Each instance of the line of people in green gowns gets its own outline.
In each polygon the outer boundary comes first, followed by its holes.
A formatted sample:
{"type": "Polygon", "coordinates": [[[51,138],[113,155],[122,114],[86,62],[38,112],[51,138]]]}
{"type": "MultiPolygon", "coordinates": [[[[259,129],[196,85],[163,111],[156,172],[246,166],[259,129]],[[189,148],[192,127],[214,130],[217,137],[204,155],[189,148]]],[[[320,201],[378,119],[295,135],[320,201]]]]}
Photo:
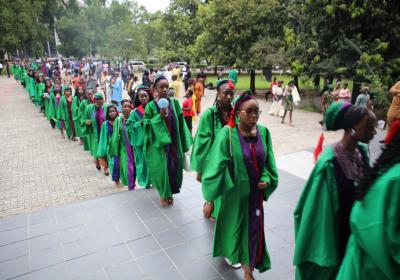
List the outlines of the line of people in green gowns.
{"type": "MultiPolygon", "coordinates": [[[[278,185],[278,176],[269,129],[257,124],[260,114],[258,99],[246,92],[235,96],[235,83],[231,80],[217,81],[217,93],[214,105],[203,112],[194,140],[185,123],[179,101],[168,96],[169,82],[163,75],[156,75],[152,88],[140,86],[133,101],[123,99],[121,113],[115,105],[105,105],[103,93],[94,93],[92,89],[77,87],[73,96],[70,87],[63,87],[57,77],[52,81],[36,72],[34,68],[26,69],[18,65],[14,69],[14,78],[26,87],[30,98],[55,128],[72,140],[80,139],[83,149],[93,156],[96,168],[111,176],[117,186],[125,185],[131,190],[136,189],[136,182],[143,187],[154,187],[160,195],[160,204],[165,207],[173,205],[173,195],[180,192],[182,185],[183,169],[193,141],[190,163],[202,185],[203,196],[206,201],[203,208],[204,215],[215,222],[213,249],[213,256],[225,257],[229,263],[242,267],[245,280],[254,279],[253,272],[256,268],[261,272],[272,268],[265,240],[263,202],[267,201],[278,185]]],[[[323,120],[327,130],[345,130],[341,141],[325,149],[319,158],[303,190],[294,213],[295,229],[295,243],[294,264],[296,268],[296,279],[400,279],[400,229],[399,218],[400,124],[393,125],[382,154],[373,167],[369,164],[368,144],[375,134],[376,117],[369,109],[337,101],[327,109],[323,120]]]]}

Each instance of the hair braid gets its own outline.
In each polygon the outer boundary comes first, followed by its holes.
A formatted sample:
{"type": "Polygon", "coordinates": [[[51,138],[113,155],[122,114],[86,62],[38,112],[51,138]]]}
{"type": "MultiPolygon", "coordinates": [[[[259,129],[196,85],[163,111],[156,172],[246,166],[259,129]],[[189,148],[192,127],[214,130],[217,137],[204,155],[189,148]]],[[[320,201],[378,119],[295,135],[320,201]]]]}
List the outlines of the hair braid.
{"type": "Polygon", "coordinates": [[[378,177],[382,175],[394,165],[400,162],[400,129],[393,138],[390,143],[382,147],[382,153],[375,163],[373,167],[367,168],[363,177],[361,180],[360,185],[356,190],[356,200],[362,200],[367,193],[369,189],[378,177]]]}

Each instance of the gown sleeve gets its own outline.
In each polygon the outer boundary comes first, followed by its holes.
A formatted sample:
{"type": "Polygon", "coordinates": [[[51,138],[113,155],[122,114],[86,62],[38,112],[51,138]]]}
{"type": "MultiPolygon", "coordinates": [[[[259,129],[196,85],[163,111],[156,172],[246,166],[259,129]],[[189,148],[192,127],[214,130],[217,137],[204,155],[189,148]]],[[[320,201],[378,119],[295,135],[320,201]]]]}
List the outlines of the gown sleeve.
{"type": "Polygon", "coordinates": [[[164,121],[158,112],[154,114],[151,109],[149,105],[146,108],[144,116],[144,127],[145,141],[146,145],[151,144],[155,145],[159,147],[164,145],[171,144],[172,142],[168,129],[164,121]]]}
{"type": "Polygon", "coordinates": [[[109,141],[108,128],[107,126],[108,122],[103,122],[100,133],[99,142],[97,150],[97,156],[99,157],[106,158],[108,154],[108,143],[109,141]]]}
{"type": "Polygon", "coordinates": [[[229,163],[231,158],[229,148],[230,150],[230,127],[224,127],[218,134],[216,139],[209,152],[205,162],[202,177],[202,190],[205,201],[213,201],[225,192],[229,190],[234,187],[233,180],[229,172],[229,163]]]}
{"type": "Polygon", "coordinates": [[[389,181],[388,189],[390,189],[390,195],[388,196],[387,211],[386,217],[387,217],[386,234],[388,242],[387,247],[388,245],[389,254],[395,263],[399,270],[398,271],[400,274],[400,205],[399,201],[400,195],[400,181],[398,177],[396,178],[398,179],[389,181]]]}
{"type": "Polygon", "coordinates": [[[132,146],[136,147],[143,146],[144,144],[143,125],[142,119],[137,116],[136,111],[132,111],[127,121],[127,129],[129,140],[132,146]]]}
{"type": "Polygon", "coordinates": [[[117,117],[114,122],[113,127],[113,133],[111,137],[109,149],[109,154],[112,156],[120,156],[120,117],[117,117]]]}
{"type": "Polygon", "coordinates": [[[311,262],[323,267],[332,267],[338,265],[339,259],[336,236],[337,236],[336,217],[339,207],[338,197],[333,164],[326,156],[321,156],[307,182],[304,188],[294,212],[295,228],[295,240],[296,244],[294,256],[294,265],[300,265],[307,262],[311,262]]]}
{"type": "Polygon", "coordinates": [[[265,129],[266,136],[264,138],[266,142],[266,161],[260,178],[260,182],[266,182],[269,184],[268,185],[264,192],[264,200],[267,200],[270,195],[274,192],[277,187],[278,183],[278,174],[274,155],[273,150],[271,137],[270,133],[268,129],[265,129]]]}
{"type": "Polygon", "coordinates": [[[191,157],[191,166],[193,170],[201,174],[203,171],[204,164],[208,153],[211,147],[212,143],[212,138],[211,140],[212,134],[212,126],[211,122],[212,122],[211,114],[215,114],[213,110],[210,109],[205,111],[201,117],[194,141],[191,157]]]}

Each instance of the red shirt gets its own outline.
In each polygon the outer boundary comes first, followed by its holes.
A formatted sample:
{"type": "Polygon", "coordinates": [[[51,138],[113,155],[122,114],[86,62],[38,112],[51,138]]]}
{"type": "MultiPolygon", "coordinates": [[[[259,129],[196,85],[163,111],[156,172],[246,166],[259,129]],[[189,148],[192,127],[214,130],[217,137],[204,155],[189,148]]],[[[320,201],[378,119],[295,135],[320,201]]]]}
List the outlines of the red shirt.
{"type": "Polygon", "coordinates": [[[183,115],[184,117],[189,116],[193,116],[195,115],[193,109],[193,101],[192,97],[189,97],[184,99],[182,109],[183,107],[183,115]],[[186,109],[184,108],[190,108],[190,110],[186,109]]]}

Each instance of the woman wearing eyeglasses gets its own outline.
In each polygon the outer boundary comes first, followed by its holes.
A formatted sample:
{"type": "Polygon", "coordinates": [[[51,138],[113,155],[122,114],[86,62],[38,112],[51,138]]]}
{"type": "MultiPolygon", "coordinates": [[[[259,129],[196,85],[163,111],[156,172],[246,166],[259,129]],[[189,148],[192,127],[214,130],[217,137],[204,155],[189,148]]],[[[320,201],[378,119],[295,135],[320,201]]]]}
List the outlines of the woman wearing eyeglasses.
{"type": "Polygon", "coordinates": [[[252,95],[240,96],[236,102],[228,125],[221,129],[208,155],[204,166],[202,178],[203,194],[206,201],[213,201],[220,197],[221,205],[216,220],[216,224],[214,232],[214,238],[213,257],[220,256],[227,258],[233,263],[241,263],[244,271],[244,279],[248,280],[253,279],[253,271],[256,267],[261,273],[271,268],[271,264],[265,242],[264,227],[264,217],[263,204],[277,187],[278,177],[272,146],[270,133],[267,128],[257,124],[260,114],[258,102],[252,95]],[[235,116],[240,120],[236,125],[235,116]]]}

